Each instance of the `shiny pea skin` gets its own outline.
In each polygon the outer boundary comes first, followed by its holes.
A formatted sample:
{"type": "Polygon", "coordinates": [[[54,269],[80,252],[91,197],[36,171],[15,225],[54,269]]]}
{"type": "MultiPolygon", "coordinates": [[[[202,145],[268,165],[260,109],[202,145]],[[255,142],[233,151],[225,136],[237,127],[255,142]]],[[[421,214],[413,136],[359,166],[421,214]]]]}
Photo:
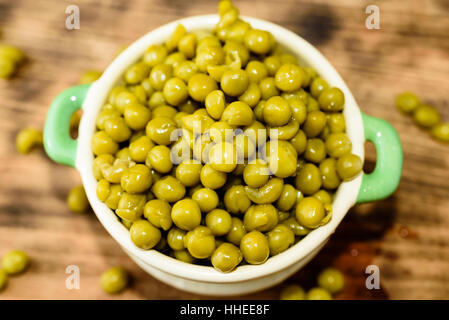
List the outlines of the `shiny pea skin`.
{"type": "Polygon", "coordinates": [[[145,205],[143,214],[146,219],[153,225],[158,228],[161,228],[166,231],[170,229],[172,225],[171,212],[171,206],[167,201],[158,199],[149,200],[145,205]]]}
{"type": "Polygon", "coordinates": [[[212,256],[211,261],[212,265],[218,270],[222,272],[229,272],[235,269],[239,265],[243,258],[242,254],[239,248],[232,244],[228,243],[223,243],[215,250],[212,256]]]}
{"type": "Polygon", "coordinates": [[[136,246],[144,250],[148,250],[154,247],[159,242],[161,238],[161,234],[160,230],[155,227],[149,222],[146,220],[138,220],[133,223],[130,229],[131,239],[136,246]]]}
{"type": "Polygon", "coordinates": [[[363,164],[360,158],[357,155],[350,153],[345,154],[337,160],[336,168],[338,174],[342,180],[347,181],[353,179],[356,175],[362,171],[363,164]]]}
{"type": "Polygon", "coordinates": [[[243,236],[240,243],[240,249],[246,262],[250,263],[255,265],[264,263],[268,259],[270,251],[268,241],[264,234],[258,231],[251,231],[243,236]]]}

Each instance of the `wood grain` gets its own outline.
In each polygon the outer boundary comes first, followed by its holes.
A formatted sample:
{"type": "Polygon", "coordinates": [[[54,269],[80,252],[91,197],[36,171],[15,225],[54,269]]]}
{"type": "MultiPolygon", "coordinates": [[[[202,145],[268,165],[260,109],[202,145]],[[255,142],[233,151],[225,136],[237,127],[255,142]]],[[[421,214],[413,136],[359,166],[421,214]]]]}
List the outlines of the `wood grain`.
{"type": "MultiPolygon", "coordinates": [[[[314,286],[316,274],[324,267],[332,265],[344,271],[347,286],[337,298],[352,299],[449,299],[449,146],[432,141],[427,133],[414,126],[411,120],[398,113],[394,107],[395,94],[405,90],[417,91],[423,101],[436,105],[445,120],[449,122],[449,7],[446,0],[376,1],[381,10],[381,30],[365,29],[365,6],[371,2],[345,0],[336,2],[328,0],[304,1],[287,0],[267,1],[240,0],[235,2],[243,14],[273,21],[301,35],[319,48],[343,76],[363,111],[371,115],[381,117],[392,123],[399,132],[404,148],[404,169],[401,183],[395,195],[384,201],[358,206],[352,209],[324,250],[306,267],[288,281],[301,283],[306,287],[314,286]],[[381,275],[381,290],[366,290],[365,285],[365,268],[371,264],[379,265],[381,275]]],[[[113,299],[173,299],[206,298],[176,290],[152,278],[137,267],[105,231],[93,214],[78,215],[70,213],[64,203],[68,189],[81,182],[76,170],[53,164],[40,150],[24,157],[18,154],[13,143],[16,133],[24,126],[42,127],[49,104],[58,92],[76,83],[83,70],[90,69],[104,69],[112,60],[119,47],[128,44],[157,26],[182,17],[216,12],[216,1],[142,0],[77,1],[81,11],[81,30],[65,30],[65,9],[72,1],[50,0],[0,0],[0,26],[3,32],[1,42],[17,45],[26,52],[30,60],[11,81],[0,81],[1,115],[0,122],[0,255],[13,248],[22,248],[30,254],[33,261],[28,273],[11,279],[8,289],[0,294],[0,299],[95,299],[110,298],[98,286],[99,276],[108,267],[119,264],[128,268],[134,279],[133,287],[113,299]],[[73,263],[81,269],[81,290],[67,290],[65,286],[65,268],[73,263]]],[[[276,299],[282,288],[278,286],[258,293],[238,298],[276,299]]],[[[375,150],[367,146],[367,165],[372,167],[375,160],[375,150]]]]}

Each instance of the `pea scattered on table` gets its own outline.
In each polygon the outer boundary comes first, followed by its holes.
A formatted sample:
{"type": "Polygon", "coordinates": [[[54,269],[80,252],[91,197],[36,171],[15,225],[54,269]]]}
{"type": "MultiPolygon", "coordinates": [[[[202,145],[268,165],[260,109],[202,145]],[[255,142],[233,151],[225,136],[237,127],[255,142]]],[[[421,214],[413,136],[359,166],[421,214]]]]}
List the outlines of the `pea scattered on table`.
{"type": "Polygon", "coordinates": [[[28,256],[25,252],[18,250],[13,250],[8,252],[3,256],[2,261],[2,270],[10,275],[14,275],[19,274],[25,271],[29,264],[30,260],[28,256]]]}
{"type": "Polygon", "coordinates": [[[100,282],[101,287],[106,293],[111,294],[115,294],[120,292],[124,290],[128,286],[129,280],[129,275],[127,271],[121,267],[117,266],[111,268],[107,270],[101,275],[100,282]]]}
{"type": "Polygon", "coordinates": [[[17,134],[15,144],[16,142],[16,149],[22,154],[27,154],[31,152],[34,148],[38,147],[42,147],[43,143],[43,138],[42,131],[38,129],[32,128],[24,128],[17,134]]]}
{"type": "Polygon", "coordinates": [[[78,213],[82,213],[87,211],[89,207],[89,203],[83,186],[77,186],[73,188],[72,188],[69,193],[67,197],[67,204],[69,208],[72,212],[78,213]]]}
{"type": "Polygon", "coordinates": [[[25,60],[25,55],[23,51],[16,47],[10,45],[2,44],[0,46],[0,78],[7,79],[11,78],[17,71],[19,67],[25,60]]]}

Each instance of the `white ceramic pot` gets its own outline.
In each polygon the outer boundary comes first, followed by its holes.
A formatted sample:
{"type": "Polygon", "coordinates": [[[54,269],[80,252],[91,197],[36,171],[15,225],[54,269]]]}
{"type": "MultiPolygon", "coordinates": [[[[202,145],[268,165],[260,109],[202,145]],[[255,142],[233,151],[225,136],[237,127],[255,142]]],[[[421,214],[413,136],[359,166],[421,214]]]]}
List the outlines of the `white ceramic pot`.
{"type": "Polygon", "coordinates": [[[364,142],[369,139],[376,145],[378,158],[375,171],[370,176],[362,173],[354,179],[341,185],[337,191],[333,205],[333,216],[329,223],[313,231],[291,248],[260,265],[244,265],[229,273],[221,273],[210,267],[187,264],[153,250],[143,250],[136,247],[132,242],[128,231],[118,220],[113,212],[96,197],[96,182],[92,170],[93,154],[91,150],[91,139],[95,131],[95,120],[111,89],[119,80],[126,69],[141,57],[149,45],[163,43],[179,23],[183,24],[188,31],[197,30],[211,30],[218,21],[218,15],[205,15],[178,20],[150,32],[135,42],[119,55],[105,71],[101,78],[91,85],[82,85],[65,90],[52,103],[47,118],[44,133],[44,143],[48,155],[57,162],[76,167],[79,171],[90,203],[99,220],[111,235],[137,264],[154,277],[181,290],[208,295],[222,296],[246,294],[278,284],[297,271],[312,259],[326,243],[349,209],[356,203],[378,200],[388,196],[395,190],[399,182],[402,166],[402,153],[400,141],[394,129],[385,121],[362,114],[352,94],[338,73],[316,48],[297,35],[275,24],[259,19],[244,17],[253,27],[270,31],[278,42],[289,51],[297,56],[301,63],[312,67],[333,86],[340,88],[344,92],[346,99],[344,114],[346,120],[347,132],[353,144],[352,152],[364,159],[364,142]],[[72,140],[68,134],[68,124],[72,113],[81,107],[84,111],[79,129],[79,136],[77,140],[72,140]]]}

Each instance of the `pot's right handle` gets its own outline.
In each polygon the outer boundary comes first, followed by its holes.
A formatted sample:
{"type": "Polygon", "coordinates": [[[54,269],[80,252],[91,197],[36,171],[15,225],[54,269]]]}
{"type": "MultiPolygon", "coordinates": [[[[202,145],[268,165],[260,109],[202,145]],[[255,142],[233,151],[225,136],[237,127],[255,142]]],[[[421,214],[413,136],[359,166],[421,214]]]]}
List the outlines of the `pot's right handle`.
{"type": "Polygon", "coordinates": [[[363,173],[361,186],[357,198],[357,203],[361,203],[375,201],[383,199],[391,195],[396,189],[399,183],[402,171],[403,156],[401,143],[397,132],[390,123],[384,120],[361,113],[364,129],[365,139],[372,142],[376,148],[377,156],[376,166],[373,172],[369,174],[363,173]]]}
{"type": "Polygon", "coordinates": [[[83,85],[75,86],[67,89],[60,93],[52,102],[46,118],[43,137],[44,139],[44,147],[47,154],[50,158],[56,162],[73,167],[75,166],[77,144],[77,140],[71,138],[69,126],[71,117],[75,111],[81,108],[87,92],[91,84],[85,84],[83,85]]]}

